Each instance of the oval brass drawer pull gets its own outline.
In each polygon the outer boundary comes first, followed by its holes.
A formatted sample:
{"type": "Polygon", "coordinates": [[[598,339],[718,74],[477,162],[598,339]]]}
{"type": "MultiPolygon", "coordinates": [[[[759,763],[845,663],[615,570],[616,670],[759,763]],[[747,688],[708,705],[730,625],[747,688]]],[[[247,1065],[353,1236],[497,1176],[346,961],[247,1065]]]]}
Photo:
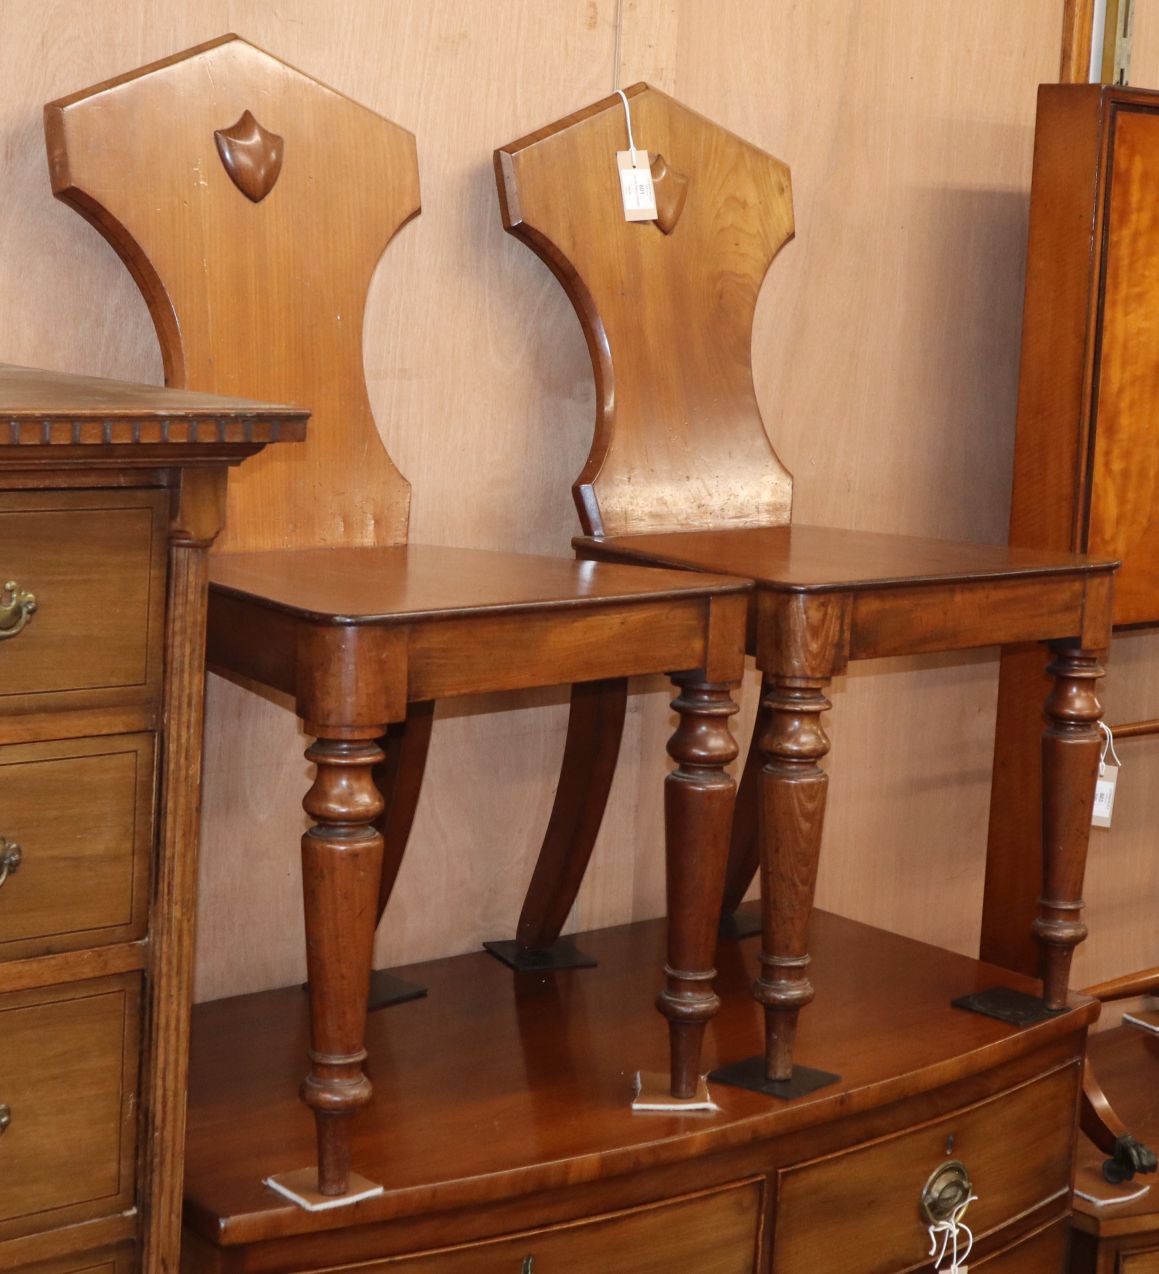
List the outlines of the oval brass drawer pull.
{"type": "Polygon", "coordinates": [[[534,1274],[534,1256],[527,1256],[523,1260],[521,1268],[521,1274],[534,1274]]]}
{"type": "Polygon", "coordinates": [[[10,580],[3,585],[3,591],[0,595],[0,640],[13,637],[21,632],[37,609],[37,601],[33,594],[22,589],[16,581],[10,580]]]}
{"type": "Polygon", "coordinates": [[[20,845],[0,835],[0,888],[4,885],[10,873],[18,868],[22,860],[22,849],[20,845]]]}
{"type": "Polygon", "coordinates": [[[5,1105],[0,1105],[0,1135],[5,1132],[11,1122],[11,1112],[9,1106],[5,1105]]]}
{"type": "Polygon", "coordinates": [[[943,1164],[931,1174],[922,1192],[920,1201],[922,1213],[928,1222],[935,1225],[949,1220],[957,1209],[971,1197],[972,1185],[968,1170],[961,1161],[952,1160],[943,1164]]]}

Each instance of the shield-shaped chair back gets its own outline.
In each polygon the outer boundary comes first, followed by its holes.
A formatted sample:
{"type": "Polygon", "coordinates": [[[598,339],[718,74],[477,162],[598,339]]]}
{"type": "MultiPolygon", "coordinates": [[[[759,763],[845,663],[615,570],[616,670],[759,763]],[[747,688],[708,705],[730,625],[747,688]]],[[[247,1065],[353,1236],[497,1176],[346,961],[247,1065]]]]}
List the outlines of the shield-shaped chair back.
{"type": "Polygon", "coordinates": [[[585,533],[599,535],[785,524],[790,518],[792,479],[769,444],[757,403],[751,369],[752,326],[758,292],[774,256],[793,233],[790,175],[784,164],[646,84],[627,89],[635,146],[650,152],[659,216],[653,221],[627,221],[621,196],[617,152],[628,150],[625,108],[615,95],[495,152],[504,225],[538,254],[559,277],[581,319],[597,379],[597,417],[594,443],[587,463],[573,489],[585,533]]]}
{"type": "Polygon", "coordinates": [[[406,541],[410,491],[382,444],[371,414],[363,375],[361,323],[371,276],[389,240],[419,208],[416,150],[412,134],[235,36],[228,36],[48,105],[45,113],[53,191],[92,221],[120,253],[146,297],[161,343],[168,384],[312,408],[307,443],[268,450],[242,468],[229,484],[228,547],[233,549],[401,543],[406,541]]]}

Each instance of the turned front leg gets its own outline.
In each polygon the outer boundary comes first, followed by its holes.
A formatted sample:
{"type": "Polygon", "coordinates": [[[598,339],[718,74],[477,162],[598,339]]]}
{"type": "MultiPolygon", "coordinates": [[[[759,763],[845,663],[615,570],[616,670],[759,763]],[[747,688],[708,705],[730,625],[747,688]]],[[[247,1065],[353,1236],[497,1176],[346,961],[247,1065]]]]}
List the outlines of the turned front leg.
{"type": "Polygon", "coordinates": [[[351,1115],[370,1101],[372,1088],[363,1070],[367,1002],[384,842],[374,824],[383,811],[383,801],[371,774],[384,755],[377,741],[381,728],[371,731],[344,731],[345,738],[319,737],[305,754],[317,767],[314,783],[302,804],[315,823],[301,839],[311,1026],[310,1070],[301,1087],[302,1098],[315,1114],[318,1152],[318,1190],[324,1195],[339,1196],[347,1192],[350,1167],[351,1115]]]}
{"type": "Polygon", "coordinates": [[[729,685],[705,683],[687,674],[672,677],[680,692],[671,705],[680,719],[667,748],[677,767],[665,781],[665,825],[667,865],[668,952],[665,987],[656,1004],[669,1022],[672,1097],[691,1098],[698,1087],[704,1029],[721,1004],[713,989],[713,962],[735,798],[735,783],[725,768],[739,753],[727,719],[737,711],[729,685]]]}
{"type": "Polygon", "coordinates": [[[817,764],[830,749],[819,715],[831,706],[823,693],[828,679],[774,683],[762,699],[765,723],[759,740],[765,763],[760,776],[760,808],[762,937],[761,972],[753,993],[765,1010],[767,1080],[782,1081],[790,1079],[799,1010],[813,999],[814,989],[808,975],[807,938],[816,882],[829,776],[817,764]]]}
{"type": "Polygon", "coordinates": [[[1048,670],[1054,681],[1045,705],[1046,725],[1042,741],[1042,800],[1043,888],[1033,929],[1040,943],[1044,1001],[1048,1009],[1065,1008],[1073,949],[1086,937],[1087,929],[1080,916],[1083,905],[1082,890],[1101,747],[1101,706],[1095,692],[1095,682],[1105,674],[1096,652],[1058,646],[1048,670]]]}

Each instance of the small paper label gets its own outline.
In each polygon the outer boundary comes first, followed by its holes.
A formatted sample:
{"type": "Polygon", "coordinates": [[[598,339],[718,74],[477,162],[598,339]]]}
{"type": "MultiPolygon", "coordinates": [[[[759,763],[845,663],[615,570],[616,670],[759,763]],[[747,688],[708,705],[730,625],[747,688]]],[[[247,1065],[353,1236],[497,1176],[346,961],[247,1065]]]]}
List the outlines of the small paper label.
{"type": "Polygon", "coordinates": [[[1100,773],[1097,781],[1092,814],[1092,826],[1109,829],[1111,824],[1119,767],[1111,762],[1100,764],[1100,773]]]}
{"type": "Polygon", "coordinates": [[[639,221],[654,220],[657,216],[656,201],[648,151],[636,150],[634,154],[636,163],[632,163],[633,151],[617,151],[617,157],[624,214],[627,221],[639,221]]]}

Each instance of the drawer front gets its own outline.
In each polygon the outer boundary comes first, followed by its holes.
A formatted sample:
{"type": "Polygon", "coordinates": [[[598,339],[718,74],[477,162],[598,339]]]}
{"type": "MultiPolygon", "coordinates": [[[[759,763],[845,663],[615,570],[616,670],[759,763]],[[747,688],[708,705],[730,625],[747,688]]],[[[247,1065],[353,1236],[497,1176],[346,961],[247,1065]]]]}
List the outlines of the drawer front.
{"type": "Polygon", "coordinates": [[[64,1260],[17,1266],[10,1274],[129,1274],[132,1267],[132,1258],[127,1255],[123,1257],[89,1254],[71,1257],[64,1260]]]}
{"type": "Polygon", "coordinates": [[[137,1062],[140,1042],[138,974],[0,996],[0,1105],[6,1107],[6,1126],[0,1135],[0,1239],[7,1239],[125,1210],[133,1204],[137,1062]]]}
{"type": "Polygon", "coordinates": [[[16,635],[3,636],[3,615],[0,611],[0,707],[44,706],[45,696],[67,695],[67,702],[139,702],[152,698],[159,688],[161,672],[160,630],[163,619],[167,514],[167,493],[150,490],[119,492],[0,493],[0,583],[12,581],[36,599],[36,610],[16,635]]]}
{"type": "Polygon", "coordinates": [[[597,1274],[674,1274],[674,1270],[698,1274],[752,1274],[755,1264],[762,1195],[761,1182],[753,1181],[709,1193],[684,1197],[648,1207],[488,1242],[362,1265],[335,1267],[353,1274],[507,1274],[597,1274]]]}
{"type": "Polygon", "coordinates": [[[1147,1251],[1121,1254],[1119,1258],[1118,1269],[1119,1274],[1159,1274],[1159,1247],[1147,1251]]]}
{"type": "Polygon", "coordinates": [[[968,1269],[982,1271],[986,1274],[1066,1274],[1069,1240],[1069,1220],[1062,1219],[981,1261],[970,1260],[968,1269]]]}
{"type": "Polygon", "coordinates": [[[52,953],[142,937],[146,927],[149,850],[152,842],[155,744],[152,734],[138,734],[0,747],[0,853],[19,854],[19,861],[0,885],[0,960],[52,953]]]}
{"type": "Polygon", "coordinates": [[[951,1158],[965,1163],[977,1198],[966,1219],[977,1237],[985,1235],[1031,1209],[1069,1191],[1080,1070],[1076,1063],[929,1124],[779,1173],[772,1274],[814,1274],[819,1267],[819,1243],[823,1243],[825,1260],[845,1274],[893,1274],[920,1266],[928,1259],[929,1237],[919,1209],[923,1189],[934,1170],[951,1158]]]}

